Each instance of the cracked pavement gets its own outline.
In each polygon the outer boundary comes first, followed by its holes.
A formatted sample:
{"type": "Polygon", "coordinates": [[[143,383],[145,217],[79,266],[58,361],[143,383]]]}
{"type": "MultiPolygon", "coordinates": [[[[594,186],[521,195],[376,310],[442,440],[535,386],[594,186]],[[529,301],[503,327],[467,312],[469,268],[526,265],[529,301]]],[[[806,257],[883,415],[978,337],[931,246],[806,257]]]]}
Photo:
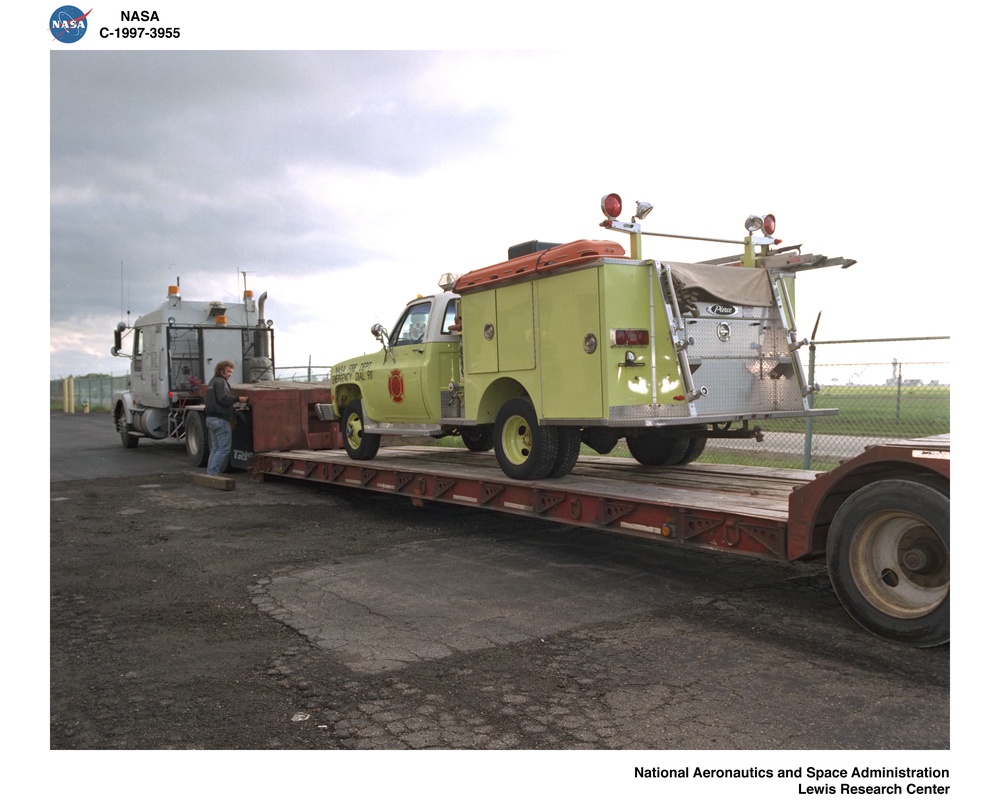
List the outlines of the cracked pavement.
{"type": "Polygon", "coordinates": [[[487,512],[441,507],[417,508],[381,495],[280,481],[252,484],[239,474],[234,493],[194,486],[182,450],[144,442],[136,451],[124,451],[108,419],[52,418],[53,441],[60,437],[60,463],[53,465],[51,489],[50,747],[60,749],[599,750],[603,751],[772,750],[937,750],[949,748],[949,647],[917,651],[877,640],[857,627],[840,607],[820,565],[783,565],[687,551],[672,546],[487,512]]]}

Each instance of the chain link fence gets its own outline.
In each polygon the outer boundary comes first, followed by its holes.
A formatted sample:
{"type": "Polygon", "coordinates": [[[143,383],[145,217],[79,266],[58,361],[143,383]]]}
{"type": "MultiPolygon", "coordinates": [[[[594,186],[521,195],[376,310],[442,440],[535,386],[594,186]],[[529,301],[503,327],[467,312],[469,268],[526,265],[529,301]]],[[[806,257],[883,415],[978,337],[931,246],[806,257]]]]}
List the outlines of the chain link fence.
{"type": "MultiPolygon", "coordinates": [[[[126,390],[129,384],[129,374],[121,375],[92,375],[72,377],[73,403],[74,413],[88,413],[111,412],[113,393],[126,390]]],[[[295,366],[275,369],[275,379],[280,380],[302,382],[329,382],[329,367],[295,366]]],[[[66,379],[55,379],[50,381],[50,410],[64,410],[66,383],[66,379]]]]}
{"type": "MultiPolygon", "coordinates": [[[[120,376],[106,375],[91,375],[72,378],[73,400],[74,411],[78,413],[82,411],[88,412],[111,411],[113,393],[127,389],[129,377],[125,374],[120,376]]],[[[66,379],[50,380],[50,410],[64,410],[66,379]]]]}
{"type": "MultiPolygon", "coordinates": [[[[815,409],[837,409],[836,415],[762,422],[763,442],[710,439],[700,461],[822,470],[834,469],[843,460],[858,455],[868,446],[882,442],[950,433],[950,358],[948,337],[924,337],[901,339],[818,341],[800,352],[811,382],[821,387],[809,400],[815,409]]],[[[628,456],[628,450],[619,446],[614,454],[628,456]]]]}
{"type": "MultiPolygon", "coordinates": [[[[925,337],[921,338],[816,342],[800,352],[811,382],[822,388],[810,398],[815,408],[838,409],[836,415],[762,422],[763,441],[710,439],[699,461],[821,470],[830,469],[875,443],[950,432],[950,362],[947,337],[925,337]]],[[[97,375],[74,378],[75,411],[110,412],[113,392],[127,388],[128,376],[97,375]]],[[[329,366],[277,367],[275,377],[280,380],[323,382],[329,381],[329,366]]],[[[64,381],[51,381],[51,409],[63,409],[64,381]]],[[[631,457],[623,440],[610,455],[631,457]]]]}

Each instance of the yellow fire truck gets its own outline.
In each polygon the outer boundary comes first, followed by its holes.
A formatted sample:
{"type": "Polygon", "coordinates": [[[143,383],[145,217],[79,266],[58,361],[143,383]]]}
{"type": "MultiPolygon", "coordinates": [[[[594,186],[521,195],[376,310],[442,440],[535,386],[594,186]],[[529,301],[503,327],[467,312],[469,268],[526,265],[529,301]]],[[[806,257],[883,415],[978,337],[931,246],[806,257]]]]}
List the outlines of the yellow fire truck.
{"type": "Polygon", "coordinates": [[[560,477],[573,470],[582,444],[607,454],[623,437],[634,459],[649,466],[691,463],[701,454],[709,437],[761,437],[756,421],[836,412],[810,409],[808,398],[818,387],[809,385],[797,350],[808,342],[797,333],[792,306],[792,280],[799,271],[824,266],[850,266],[854,261],[800,253],[800,247],[779,249],[773,215],[748,217],[743,240],[708,239],[742,245],[737,254],[695,264],[643,256],[641,223],[653,206],[638,202],[635,216],[624,222],[620,196],[613,193],[602,198],[603,227],[629,235],[631,253],[612,240],[580,240],[565,244],[532,241],[509,248],[507,261],[457,276],[449,273],[438,282],[443,293],[411,300],[390,332],[379,324],[371,328],[383,352],[344,361],[333,367],[331,417],[339,420],[349,456],[363,461],[375,457],[383,434],[441,436],[459,435],[471,451],[494,450],[504,474],[521,480],[560,477]]]}

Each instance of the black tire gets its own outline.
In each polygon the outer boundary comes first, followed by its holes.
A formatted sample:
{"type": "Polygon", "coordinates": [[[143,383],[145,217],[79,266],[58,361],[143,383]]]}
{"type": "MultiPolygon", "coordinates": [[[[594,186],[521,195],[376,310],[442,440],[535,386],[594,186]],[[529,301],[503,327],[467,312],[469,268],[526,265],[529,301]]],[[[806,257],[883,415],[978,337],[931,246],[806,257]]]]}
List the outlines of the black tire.
{"type": "Polygon", "coordinates": [[[947,643],[950,637],[950,504],[948,496],[921,482],[901,479],[876,481],[858,490],[845,501],[834,516],[827,539],[827,564],[831,582],[839,599],[852,618],[868,631],[883,638],[918,647],[931,647],[947,643]]]}
{"type": "Polygon", "coordinates": [[[486,452],[493,448],[494,444],[493,437],[493,426],[488,425],[484,425],[462,430],[460,434],[465,447],[472,452],[486,452]]]}
{"type": "Polygon", "coordinates": [[[552,478],[560,478],[570,473],[577,462],[579,456],[581,444],[581,432],[579,428],[571,427],[558,427],[558,443],[556,460],[554,465],[547,477],[552,478]]]}
{"type": "Polygon", "coordinates": [[[657,433],[651,433],[626,437],[626,443],[630,453],[637,462],[647,466],[663,466],[679,464],[688,448],[690,439],[686,437],[672,437],[657,433]]]}
{"type": "Polygon", "coordinates": [[[185,415],[185,442],[189,464],[195,467],[203,467],[207,466],[210,450],[210,439],[203,413],[192,411],[185,415]]]}
{"type": "Polygon", "coordinates": [[[707,438],[703,437],[693,436],[687,439],[688,444],[683,454],[677,463],[682,465],[691,463],[697,460],[703,453],[707,444],[707,438]]]}
{"type": "Polygon", "coordinates": [[[119,434],[123,446],[127,449],[135,449],[138,445],[139,437],[130,434],[130,428],[124,408],[119,407],[116,412],[115,418],[116,428],[119,434]]]}
{"type": "Polygon", "coordinates": [[[346,407],[341,418],[341,430],[344,446],[350,458],[357,460],[369,460],[375,457],[379,449],[381,436],[377,434],[369,434],[364,432],[362,400],[352,400],[346,407]]]}
{"type": "Polygon", "coordinates": [[[557,428],[540,426],[532,403],[525,398],[513,398],[502,406],[495,421],[494,432],[495,454],[500,467],[507,476],[519,480],[534,480],[548,476],[556,463],[559,441],[557,428]]]}
{"type": "Polygon", "coordinates": [[[683,458],[680,463],[685,464],[691,463],[697,460],[703,454],[707,444],[707,439],[702,437],[691,437],[689,446],[683,458]]]}

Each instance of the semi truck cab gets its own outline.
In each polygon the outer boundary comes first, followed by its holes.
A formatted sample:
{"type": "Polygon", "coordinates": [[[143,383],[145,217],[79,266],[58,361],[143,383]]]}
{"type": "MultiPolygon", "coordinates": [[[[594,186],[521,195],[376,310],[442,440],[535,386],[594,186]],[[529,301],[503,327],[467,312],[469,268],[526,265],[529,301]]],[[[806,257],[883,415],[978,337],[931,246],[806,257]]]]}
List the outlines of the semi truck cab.
{"type": "MultiPolygon", "coordinates": [[[[131,327],[121,322],[114,332],[113,355],[131,358],[128,389],[114,394],[112,404],[114,421],[124,447],[134,449],[142,438],[185,441],[191,463],[201,467],[207,463],[209,444],[204,418],[203,388],[212,379],[216,363],[226,359],[235,363],[231,384],[250,384],[274,379],[274,341],[272,323],[264,318],[265,291],[257,301],[252,291],[245,290],[241,302],[195,301],[182,299],[179,280],[168,288],[166,300],[160,307],[139,317],[131,327]],[[125,341],[130,334],[130,347],[125,341]]],[[[245,469],[249,453],[235,446],[231,459],[245,469]]]]}

